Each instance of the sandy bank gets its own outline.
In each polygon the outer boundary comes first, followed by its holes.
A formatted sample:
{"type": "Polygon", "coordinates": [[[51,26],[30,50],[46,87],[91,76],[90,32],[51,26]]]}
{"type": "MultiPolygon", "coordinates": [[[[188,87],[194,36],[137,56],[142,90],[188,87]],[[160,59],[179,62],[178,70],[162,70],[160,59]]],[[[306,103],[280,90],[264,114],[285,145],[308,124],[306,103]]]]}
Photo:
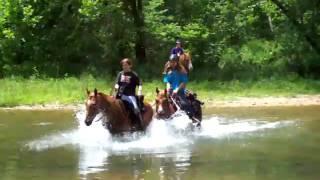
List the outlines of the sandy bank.
{"type": "MultiPolygon", "coordinates": [[[[280,106],[303,106],[320,105],[320,94],[318,95],[300,95],[292,97],[261,97],[257,98],[253,97],[238,97],[231,100],[208,100],[204,101],[207,108],[214,107],[257,107],[280,106]]],[[[24,105],[12,107],[0,107],[0,109],[7,110],[75,110],[83,108],[85,104],[72,104],[68,105],[54,104],[47,104],[43,105],[24,105]]]]}
{"type": "Polygon", "coordinates": [[[320,95],[297,95],[299,96],[289,97],[261,97],[257,98],[253,97],[239,97],[232,100],[226,100],[208,101],[204,103],[206,103],[206,107],[257,107],[278,106],[305,106],[320,105],[320,95]]]}

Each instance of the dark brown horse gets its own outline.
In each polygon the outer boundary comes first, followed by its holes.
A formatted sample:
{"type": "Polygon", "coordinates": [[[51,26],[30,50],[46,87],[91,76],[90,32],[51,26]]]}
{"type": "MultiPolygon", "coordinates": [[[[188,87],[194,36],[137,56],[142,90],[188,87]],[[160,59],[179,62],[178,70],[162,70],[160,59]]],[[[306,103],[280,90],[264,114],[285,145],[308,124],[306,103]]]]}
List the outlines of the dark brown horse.
{"type": "MultiPolygon", "coordinates": [[[[177,102],[168,94],[166,90],[160,91],[157,87],[156,92],[157,94],[155,102],[156,104],[156,117],[162,119],[167,119],[171,117],[180,107],[176,107],[179,106],[177,102]]],[[[193,123],[197,123],[199,126],[202,120],[202,110],[201,105],[203,105],[203,103],[196,99],[196,98],[192,93],[188,93],[190,94],[187,94],[187,98],[191,104],[192,107],[194,111],[195,112],[194,117],[192,120],[193,123]]]]}
{"type": "MultiPolygon", "coordinates": [[[[93,92],[87,91],[87,99],[85,103],[86,107],[86,112],[85,125],[90,126],[92,122],[98,113],[102,113],[106,118],[103,118],[104,122],[103,123],[107,128],[111,134],[120,134],[124,132],[130,132],[134,131],[134,126],[133,122],[129,117],[129,113],[126,109],[124,103],[120,100],[113,97],[97,91],[97,88],[93,92]]],[[[143,122],[142,123],[143,130],[145,130],[152,120],[153,114],[153,110],[150,104],[144,102],[144,111],[142,115],[143,122]]]]}

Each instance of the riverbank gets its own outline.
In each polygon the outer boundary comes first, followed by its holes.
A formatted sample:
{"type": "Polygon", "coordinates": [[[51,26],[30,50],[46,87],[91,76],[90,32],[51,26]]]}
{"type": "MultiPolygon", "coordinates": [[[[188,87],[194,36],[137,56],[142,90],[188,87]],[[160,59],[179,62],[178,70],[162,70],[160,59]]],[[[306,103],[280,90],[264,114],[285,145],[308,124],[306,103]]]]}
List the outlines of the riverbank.
{"type": "Polygon", "coordinates": [[[320,94],[318,95],[299,95],[291,97],[258,97],[260,98],[252,97],[239,97],[232,100],[227,100],[207,101],[206,107],[259,107],[280,106],[305,106],[320,105],[320,94]]]}
{"type": "MultiPolygon", "coordinates": [[[[309,79],[301,79],[264,79],[253,81],[240,81],[236,80],[230,81],[200,81],[194,80],[187,84],[188,90],[196,91],[199,99],[205,102],[205,107],[213,107],[270,106],[297,106],[320,105],[320,81],[309,79]]],[[[83,106],[86,96],[86,89],[92,90],[96,87],[100,93],[111,94],[111,88],[114,82],[112,78],[106,79],[93,78],[92,76],[86,76],[77,78],[73,77],[68,77],[60,79],[47,78],[39,79],[12,77],[10,78],[0,79],[0,109],[7,109],[76,109],[83,106]]],[[[148,81],[143,83],[143,93],[147,102],[153,102],[156,95],[155,88],[164,88],[164,83],[158,80],[148,81]]]]}
{"type": "MultiPolygon", "coordinates": [[[[238,97],[233,99],[225,100],[208,100],[204,101],[204,108],[211,108],[215,107],[217,108],[222,107],[220,108],[229,107],[264,107],[281,106],[285,107],[286,106],[320,106],[320,94],[318,95],[299,95],[291,97],[258,97],[260,98],[254,97],[238,97]]],[[[78,110],[84,108],[84,104],[61,104],[55,103],[57,104],[30,105],[23,105],[11,107],[0,107],[0,109],[5,110],[78,110]]]]}

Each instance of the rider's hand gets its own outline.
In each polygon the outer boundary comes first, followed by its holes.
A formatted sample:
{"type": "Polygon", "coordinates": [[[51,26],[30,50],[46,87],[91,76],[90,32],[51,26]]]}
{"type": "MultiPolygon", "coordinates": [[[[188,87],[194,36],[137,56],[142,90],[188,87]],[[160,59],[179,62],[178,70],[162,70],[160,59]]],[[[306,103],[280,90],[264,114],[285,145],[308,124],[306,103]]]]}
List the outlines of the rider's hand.
{"type": "Polygon", "coordinates": [[[137,96],[142,96],[142,92],[140,91],[138,91],[137,96]]]}

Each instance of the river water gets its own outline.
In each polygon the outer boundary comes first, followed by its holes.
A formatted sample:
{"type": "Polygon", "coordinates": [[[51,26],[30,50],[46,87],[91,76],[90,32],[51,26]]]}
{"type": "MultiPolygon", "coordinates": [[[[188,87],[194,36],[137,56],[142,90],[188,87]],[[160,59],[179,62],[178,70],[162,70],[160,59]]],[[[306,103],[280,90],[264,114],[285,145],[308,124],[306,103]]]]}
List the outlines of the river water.
{"type": "Polygon", "coordinates": [[[41,180],[48,179],[178,179],[238,179],[242,180],[259,179],[320,179],[320,106],[308,106],[306,107],[276,107],[254,108],[218,108],[206,109],[201,130],[190,131],[188,118],[183,114],[168,122],[157,120],[153,122],[145,134],[138,133],[126,135],[122,137],[111,137],[107,130],[101,127],[101,121],[95,121],[91,127],[85,126],[83,122],[85,112],[81,109],[75,112],[66,110],[48,111],[0,110],[0,180],[31,179],[41,180]]]}

